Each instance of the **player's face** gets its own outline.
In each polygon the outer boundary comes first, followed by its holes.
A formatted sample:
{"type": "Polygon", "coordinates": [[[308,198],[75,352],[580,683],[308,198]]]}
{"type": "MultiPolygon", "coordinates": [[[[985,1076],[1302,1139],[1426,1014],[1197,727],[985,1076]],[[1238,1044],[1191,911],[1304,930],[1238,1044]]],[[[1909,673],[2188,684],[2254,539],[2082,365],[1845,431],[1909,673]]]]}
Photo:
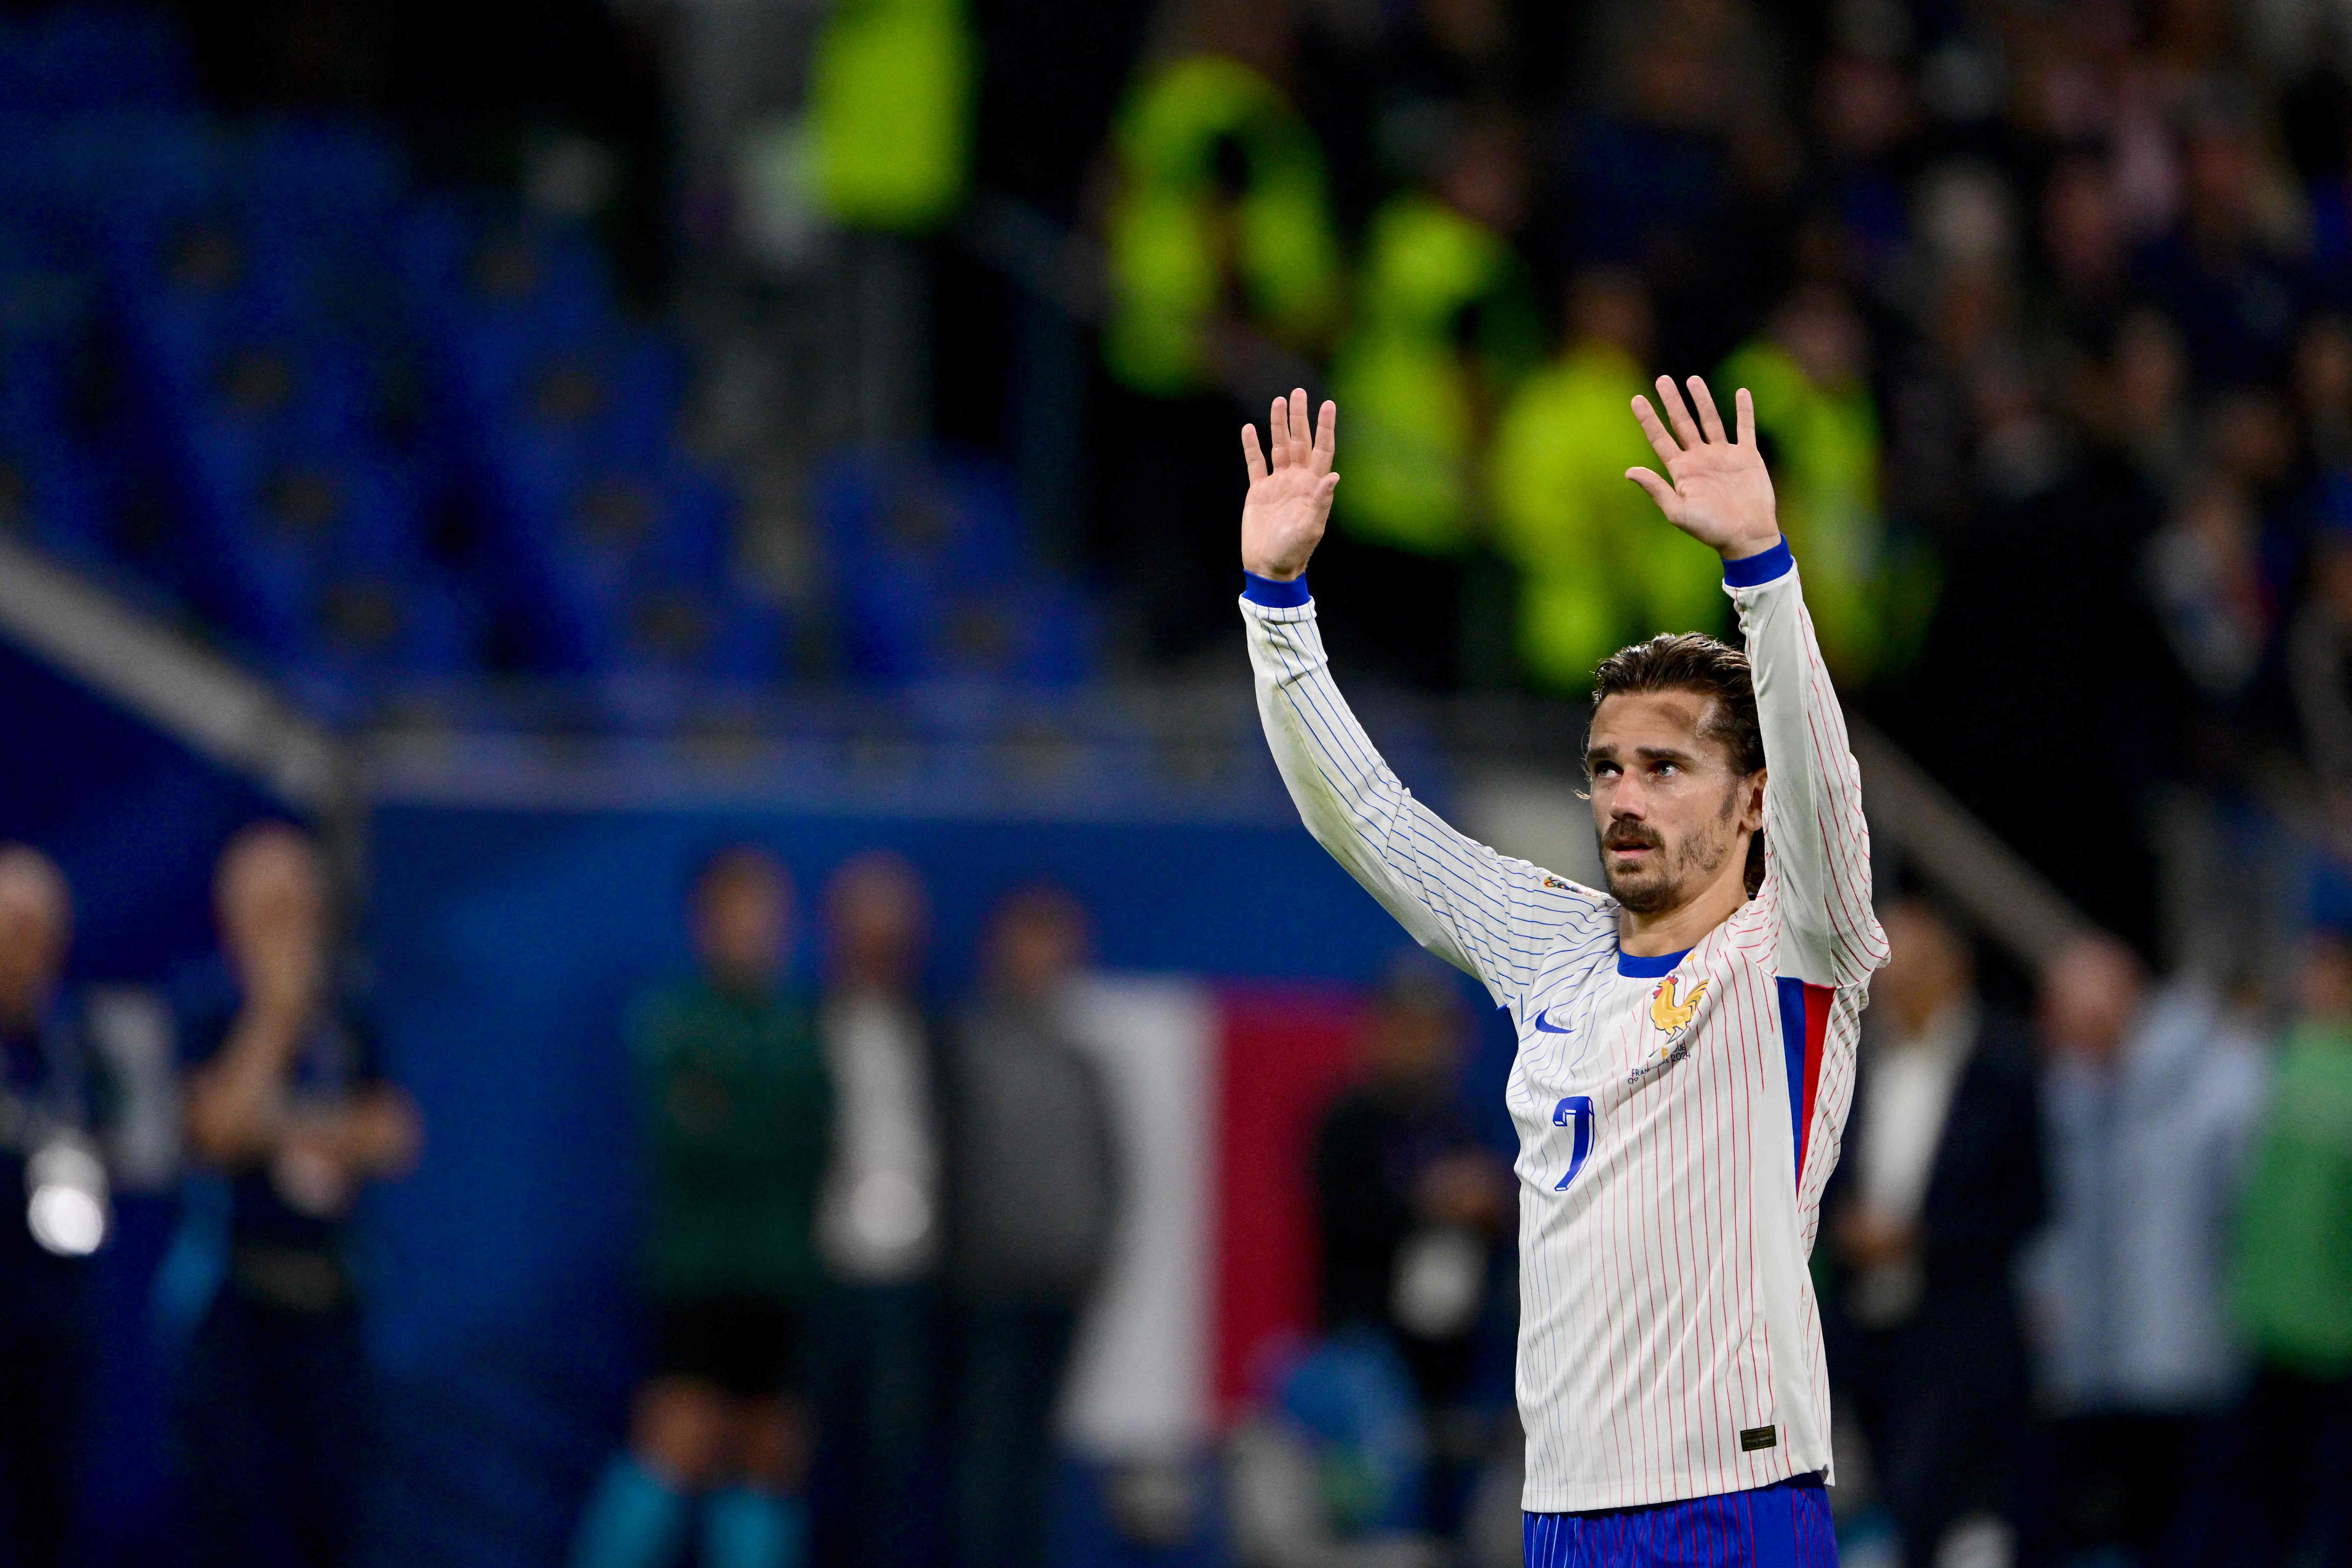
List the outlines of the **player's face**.
{"type": "Polygon", "coordinates": [[[1662,913],[1680,907],[1723,876],[1736,851],[1744,854],[1744,835],[1760,828],[1761,776],[1736,773],[1723,742],[1700,734],[1713,700],[1696,692],[1667,691],[1615,695],[1603,700],[1595,716],[1587,753],[1592,808],[1607,888],[1624,908],[1638,914],[1662,913]]]}

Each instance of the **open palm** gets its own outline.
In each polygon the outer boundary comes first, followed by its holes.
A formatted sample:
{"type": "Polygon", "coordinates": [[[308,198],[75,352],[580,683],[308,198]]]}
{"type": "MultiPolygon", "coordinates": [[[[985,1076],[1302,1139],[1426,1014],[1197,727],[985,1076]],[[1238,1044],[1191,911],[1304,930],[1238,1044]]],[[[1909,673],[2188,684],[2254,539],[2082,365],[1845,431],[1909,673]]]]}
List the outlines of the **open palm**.
{"type": "Polygon", "coordinates": [[[1242,556],[1245,570],[1259,576],[1288,581],[1301,574],[1326,529],[1339,477],[1332,469],[1336,433],[1336,404],[1326,400],[1320,411],[1320,430],[1310,428],[1304,388],[1272,403],[1267,431],[1271,458],[1261,452],[1255,426],[1244,426],[1242,440],[1250,482],[1242,519],[1242,556]]]}
{"type": "Polygon", "coordinates": [[[1628,469],[1626,477],[1643,487],[1672,523],[1730,560],[1769,549],[1780,538],[1772,483],[1756,440],[1752,399],[1745,387],[1736,393],[1737,438],[1728,436],[1703,378],[1689,377],[1688,386],[1698,415],[1696,422],[1671,377],[1660,376],[1655,385],[1673,426],[1671,434],[1644,395],[1633,398],[1633,414],[1672,481],[1643,467],[1628,469]]]}

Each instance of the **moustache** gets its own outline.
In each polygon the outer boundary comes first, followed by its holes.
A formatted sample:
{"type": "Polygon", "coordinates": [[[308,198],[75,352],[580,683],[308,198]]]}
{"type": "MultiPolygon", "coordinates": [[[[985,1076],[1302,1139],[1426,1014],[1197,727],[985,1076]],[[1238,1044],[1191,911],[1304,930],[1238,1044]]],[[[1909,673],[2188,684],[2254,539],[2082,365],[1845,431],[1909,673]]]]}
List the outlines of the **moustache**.
{"type": "Polygon", "coordinates": [[[1630,827],[1623,827],[1612,830],[1603,839],[1603,848],[1610,849],[1640,847],[1663,848],[1663,840],[1655,832],[1647,829],[1630,827]]]}

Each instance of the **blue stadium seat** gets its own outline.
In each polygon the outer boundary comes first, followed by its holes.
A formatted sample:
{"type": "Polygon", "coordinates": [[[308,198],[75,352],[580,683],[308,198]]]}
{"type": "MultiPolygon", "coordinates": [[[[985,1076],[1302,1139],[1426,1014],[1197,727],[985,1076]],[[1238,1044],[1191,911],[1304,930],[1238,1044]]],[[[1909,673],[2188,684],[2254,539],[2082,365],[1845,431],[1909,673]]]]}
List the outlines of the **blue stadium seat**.
{"type": "Polygon", "coordinates": [[[813,512],[820,541],[829,559],[841,563],[887,563],[896,567],[980,578],[995,577],[1023,565],[1029,555],[1013,479],[1001,465],[965,455],[934,450],[902,453],[863,451],[841,455],[823,466],[814,479],[813,512]]]}
{"type": "Polygon", "coordinates": [[[367,122],[286,115],[232,130],[190,110],[186,54],[172,26],[141,12],[70,6],[0,26],[0,493],[13,529],[95,560],[123,540],[118,495],[150,491],[163,502],[161,533],[137,529],[140,563],[274,668],[348,695],[389,672],[478,668],[488,605],[517,616],[523,658],[541,672],[662,680],[771,681],[790,663],[782,612],[732,575],[733,496],[677,443],[686,368],[675,337],[623,321],[604,253],[584,227],[541,221],[488,195],[415,194],[398,140],[367,122]],[[75,390],[91,342],[106,343],[117,393],[102,431],[75,428],[75,390]],[[458,579],[425,548],[421,520],[446,498],[481,580],[458,579]],[[403,374],[422,392],[395,422],[384,389],[403,374]]]}
{"type": "Polygon", "coordinates": [[[0,431],[0,531],[12,532],[47,553],[69,563],[96,568],[110,566],[113,511],[104,476],[87,452],[59,437],[38,439],[12,438],[10,433],[0,431]]]}
{"type": "Polygon", "coordinates": [[[20,112],[57,115],[110,109],[162,109],[184,106],[192,99],[193,73],[186,44],[169,16],[160,10],[133,6],[58,5],[16,20],[0,16],[0,102],[20,112]]]}
{"type": "Polygon", "coordinates": [[[1011,479],[996,465],[958,454],[934,453],[898,462],[880,453],[857,453],[833,460],[816,477],[814,511],[832,571],[844,665],[861,679],[892,684],[981,678],[1055,688],[1085,680],[1093,668],[1096,635],[1091,612],[1070,584],[1031,561],[1011,479]]]}
{"type": "Polygon", "coordinates": [[[173,217],[197,209],[222,195],[220,136],[211,121],[182,114],[131,112],[90,114],[58,122],[25,141],[26,175],[37,195],[54,210],[74,217],[121,242],[135,238],[173,217]]]}
{"type": "Polygon", "coordinates": [[[722,487],[677,463],[650,471],[623,467],[583,468],[570,447],[516,436],[502,447],[489,525],[495,557],[503,567],[509,598],[529,628],[534,663],[550,673],[590,673],[613,667],[625,643],[632,597],[646,583],[700,595],[722,593],[728,579],[730,502],[722,487]]]}
{"type": "Polygon", "coordinates": [[[409,182],[409,173],[400,144],[388,132],[349,120],[282,117],[260,122],[242,137],[235,152],[232,179],[242,208],[257,226],[310,228],[317,241],[330,245],[359,238],[380,247],[409,182]]]}
{"type": "Polygon", "coordinates": [[[406,682],[440,682],[472,673],[479,667],[482,619],[478,601],[446,573],[427,568],[404,574],[355,571],[331,574],[320,583],[311,636],[276,662],[277,671],[304,704],[331,722],[355,721],[389,691],[406,682]]]}

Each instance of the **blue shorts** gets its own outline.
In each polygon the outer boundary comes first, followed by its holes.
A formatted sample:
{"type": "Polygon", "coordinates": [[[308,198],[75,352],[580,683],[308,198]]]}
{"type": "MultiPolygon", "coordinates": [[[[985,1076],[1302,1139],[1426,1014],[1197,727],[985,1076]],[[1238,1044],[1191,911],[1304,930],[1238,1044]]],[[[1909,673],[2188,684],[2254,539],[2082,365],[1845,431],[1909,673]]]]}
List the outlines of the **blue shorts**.
{"type": "Polygon", "coordinates": [[[1580,1513],[1524,1513],[1523,1536],[1525,1568],[1836,1568],[1837,1545],[1825,1489],[1819,1475],[1808,1475],[1759,1489],[1666,1503],[1580,1513]]]}

